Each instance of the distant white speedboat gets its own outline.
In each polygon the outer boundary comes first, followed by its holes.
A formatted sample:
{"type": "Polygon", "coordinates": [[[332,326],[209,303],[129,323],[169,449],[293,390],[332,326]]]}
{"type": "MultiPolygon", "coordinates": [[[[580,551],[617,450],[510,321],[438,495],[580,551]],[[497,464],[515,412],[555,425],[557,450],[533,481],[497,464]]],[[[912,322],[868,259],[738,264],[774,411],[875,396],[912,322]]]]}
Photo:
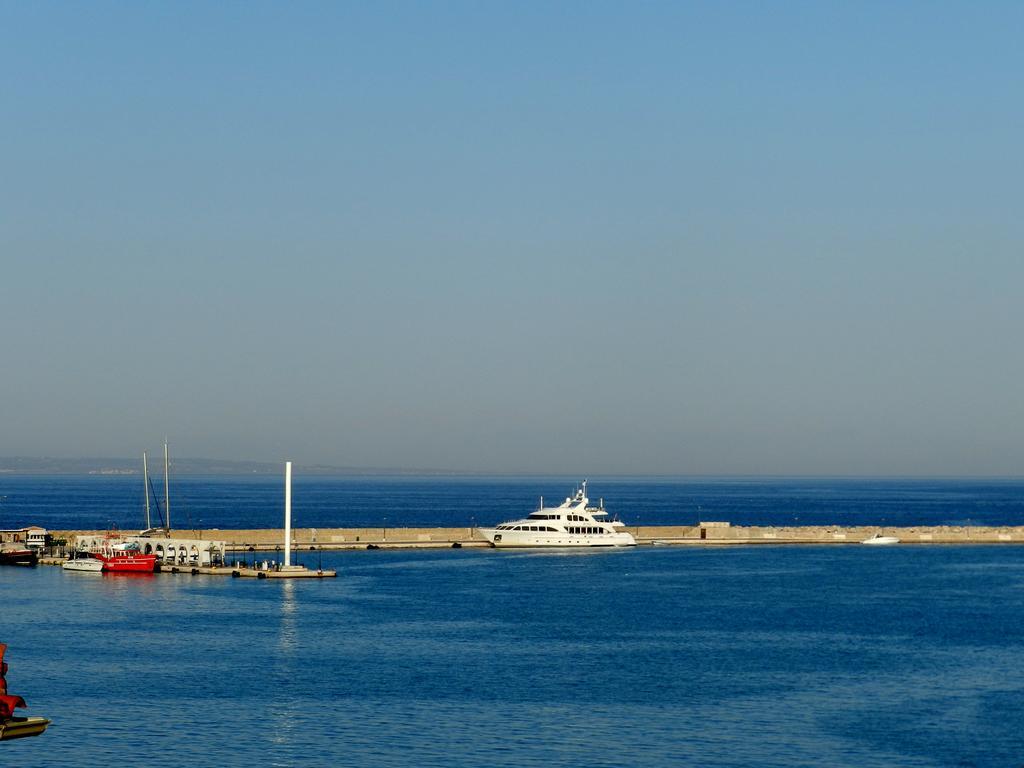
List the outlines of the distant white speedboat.
{"type": "Polygon", "coordinates": [[[104,564],[102,560],[90,557],[79,557],[65,561],[62,565],[63,570],[89,572],[102,572],[104,564]]]}
{"type": "Polygon", "coordinates": [[[863,544],[870,545],[891,545],[900,543],[900,539],[894,536],[883,536],[876,532],[873,536],[860,542],[863,544]]]}
{"type": "Polygon", "coordinates": [[[580,488],[557,507],[544,507],[542,498],[539,509],[523,519],[506,522],[492,528],[480,528],[481,534],[495,547],[614,547],[635,546],[636,542],[633,536],[624,530],[625,526],[619,520],[598,520],[607,516],[602,504],[598,507],[589,507],[586,492],[587,484],[585,480],[580,488]]]}

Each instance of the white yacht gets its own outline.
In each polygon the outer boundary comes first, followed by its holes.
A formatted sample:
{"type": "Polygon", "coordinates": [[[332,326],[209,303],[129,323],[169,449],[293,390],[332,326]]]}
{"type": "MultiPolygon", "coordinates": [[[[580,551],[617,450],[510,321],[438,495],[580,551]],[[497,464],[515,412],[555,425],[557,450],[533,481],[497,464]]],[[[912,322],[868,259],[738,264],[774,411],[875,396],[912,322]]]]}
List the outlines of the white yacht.
{"type": "Polygon", "coordinates": [[[503,523],[494,528],[481,528],[480,533],[495,547],[612,547],[635,546],[636,542],[633,536],[624,530],[625,525],[617,520],[597,519],[607,517],[602,501],[599,507],[589,507],[586,492],[587,484],[585,480],[575,494],[556,507],[544,507],[542,497],[539,509],[526,518],[503,523]]]}
{"type": "Polygon", "coordinates": [[[103,561],[89,556],[79,556],[65,561],[62,565],[63,570],[90,572],[101,572],[103,569],[103,561]]]}
{"type": "Polygon", "coordinates": [[[900,543],[900,538],[893,536],[883,536],[880,532],[876,532],[874,535],[860,542],[861,544],[870,545],[891,545],[900,543]]]}

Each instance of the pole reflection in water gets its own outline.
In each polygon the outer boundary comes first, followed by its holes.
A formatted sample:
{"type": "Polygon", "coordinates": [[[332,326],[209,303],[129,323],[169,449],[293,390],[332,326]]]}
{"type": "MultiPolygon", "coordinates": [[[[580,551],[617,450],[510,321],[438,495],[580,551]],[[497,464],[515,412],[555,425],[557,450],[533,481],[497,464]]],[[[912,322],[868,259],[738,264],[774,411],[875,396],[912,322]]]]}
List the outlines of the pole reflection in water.
{"type": "Polygon", "coordinates": [[[279,641],[279,648],[281,653],[294,654],[297,647],[297,611],[296,584],[291,580],[283,578],[280,582],[281,593],[280,597],[281,603],[281,619],[279,641]]]}
{"type": "MultiPolygon", "coordinates": [[[[295,581],[284,579],[279,581],[280,591],[280,616],[278,654],[275,661],[276,671],[275,676],[278,690],[288,690],[292,683],[299,654],[298,627],[298,607],[295,581]]],[[[286,748],[294,742],[295,738],[293,731],[298,713],[293,703],[286,697],[275,697],[272,715],[275,722],[272,739],[275,745],[286,748]]]]}

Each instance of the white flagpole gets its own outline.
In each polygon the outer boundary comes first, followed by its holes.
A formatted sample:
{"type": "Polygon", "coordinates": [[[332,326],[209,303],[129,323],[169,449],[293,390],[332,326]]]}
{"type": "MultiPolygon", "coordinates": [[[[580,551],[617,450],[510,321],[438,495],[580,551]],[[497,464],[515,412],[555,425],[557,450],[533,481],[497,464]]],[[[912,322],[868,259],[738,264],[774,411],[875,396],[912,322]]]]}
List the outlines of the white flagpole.
{"type": "Polygon", "coordinates": [[[291,537],[291,485],[292,465],[292,461],[287,461],[285,468],[285,531],[284,568],[290,567],[291,537]]]}

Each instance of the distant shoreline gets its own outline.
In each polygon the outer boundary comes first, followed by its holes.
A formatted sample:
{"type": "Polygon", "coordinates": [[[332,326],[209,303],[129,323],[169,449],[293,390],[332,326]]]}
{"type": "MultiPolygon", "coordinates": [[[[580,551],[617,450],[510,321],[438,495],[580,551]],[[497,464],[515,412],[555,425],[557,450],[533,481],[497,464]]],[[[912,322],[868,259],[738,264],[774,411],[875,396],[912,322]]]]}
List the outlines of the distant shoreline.
{"type": "MultiPolygon", "coordinates": [[[[829,474],[730,474],[554,471],[513,471],[387,467],[343,467],[320,464],[296,464],[297,475],[335,477],[537,478],[581,478],[670,480],[694,482],[852,481],[959,481],[1024,482],[1024,475],[997,475],[829,474]]],[[[0,476],[136,477],[142,475],[141,459],[99,457],[91,458],[19,457],[0,457],[0,476]]],[[[236,461],[196,458],[171,459],[172,477],[243,477],[280,476],[283,471],[283,462],[236,461]]],[[[162,476],[162,461],[153,459],[150,476],[162,476]]]]}

